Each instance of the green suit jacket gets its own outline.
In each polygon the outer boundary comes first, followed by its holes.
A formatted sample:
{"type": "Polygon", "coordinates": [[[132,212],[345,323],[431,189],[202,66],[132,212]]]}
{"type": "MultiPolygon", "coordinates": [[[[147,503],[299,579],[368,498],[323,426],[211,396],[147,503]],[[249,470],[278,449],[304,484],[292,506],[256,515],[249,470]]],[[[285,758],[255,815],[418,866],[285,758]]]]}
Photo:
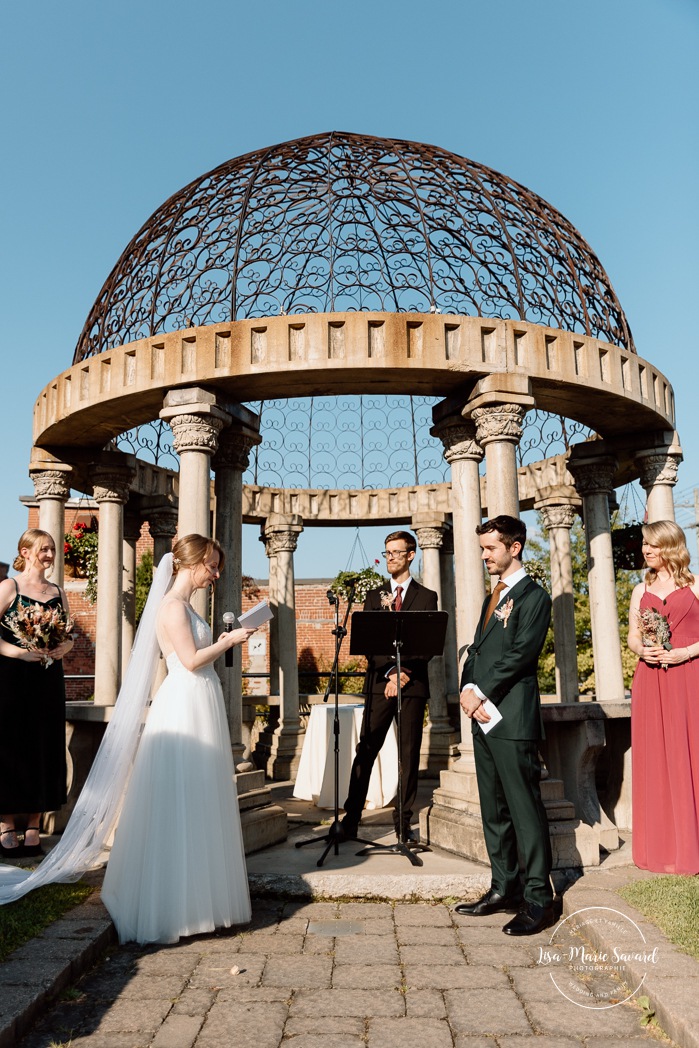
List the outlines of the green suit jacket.
{"type": "MultiPolygon", "coordinates": [[[[493,614],[485,629],[483,623],[490,597],[484,601],[478,626],[464,666],[461,681],[461,691],[467,683],[474,683],[498,708],[503,718],[488,734],[493,738],[524,740],[536,740],[544,737],[537,673],[538,659],[546,637],[551,615],[551,599],[547,592],[529,577],[524,577],[512,588],[498,606],[501,611],[509,600],[513,602],[506,623],[493,614]]],[[[472,719],[472,732],[479,730],[477,721],[472,719]]]]}

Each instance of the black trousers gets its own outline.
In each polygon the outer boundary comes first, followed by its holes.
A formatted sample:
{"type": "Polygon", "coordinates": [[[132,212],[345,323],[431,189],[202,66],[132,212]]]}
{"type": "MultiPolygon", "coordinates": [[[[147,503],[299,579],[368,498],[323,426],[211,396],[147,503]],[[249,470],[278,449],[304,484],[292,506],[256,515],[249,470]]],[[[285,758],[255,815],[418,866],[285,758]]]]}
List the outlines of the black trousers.
{"type": "MultiPolygon", "coordinates": [[[[374,693],[366,701],[360,737],[351,771],[348,797],[344,804],[344,808],[348,822],[359,824],[366,799],[373,766],[397,711],[397,699],[374,693]]],[[[410,826],[417,792],[420,755],[425,708],[428,698],[403,694],[401,712],[401,743],[403,824],[406,829],[410,826]]],[[[394,825],[399,830],[398,807],[394,811],[394,825]]]]}

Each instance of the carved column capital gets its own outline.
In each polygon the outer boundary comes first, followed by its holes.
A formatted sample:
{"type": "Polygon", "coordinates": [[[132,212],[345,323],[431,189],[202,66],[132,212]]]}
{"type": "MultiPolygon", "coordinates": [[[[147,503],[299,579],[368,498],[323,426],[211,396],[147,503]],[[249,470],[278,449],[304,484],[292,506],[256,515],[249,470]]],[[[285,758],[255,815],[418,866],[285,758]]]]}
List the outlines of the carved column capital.
{"type": "Polygon", "coordinates": [[[270,558],[274,557],[283,552],[293,553],[296,549],[299,535],[303,530],[303,525],[301,517],[295,514],[287,516],[272,514],[268,517],[259,540],[264,542],[266,555],[270,558]]]}
{"type": "Polygon", "coordinates": [[[34,487],[36,499],[43,499],[48,498],[55,499],[65,502],[70,498],[70,486],[68,482],[69,470],[50,469],[30,470],[30,474],[34,487]]]}
{"type": "Polygon", "coordinates": [[[218,437],[224,425],[225,417],[219,417],[215,414],[183,413],[174,415],[166,419],[171,428],[173,435],[173,447],[177,454],[190,451],[206,453],[211,456],[215,454],[219,446],[218,437]]]}
{"type": "Polygon", "coordinates": [[[562,528],[570,530],[575,522],[577,515],[576,507],[570,504],[553,504],[542,506],[535,506],[541,514],[543,525],[546,531],[556,528],[562,528]]]}
{"type": "Polygon", "coordinates": [[[603,455],[596,458],[578,461],[571,457],[568,463],[568,469],[574,478],[576,490],[582,498],[599,494],[608,495],[613,489],[617,463],[613,456],[603,455]]]}
{"type": "Polygon", "coordinates": [[[124,504],[129,500],[130,487],[135,475],[135,470],[127,465],[112,464],[97,465],[92,471],[94,499],[98,502],[112,502],[124,504]]]}
{"type": "Polygon", "coordinates": [[[454,416],[443,421],[432,427],[430,433],[441,440],[445,449],[444,454],[445,459],[450,465],[456,460],[469,459],[480,462],[484,455],[483,449],[476,440],[476,428],[473,422],[458,416],[454,416]]]}
{"type": "Polygon", "coordinates": [[[214,471],[230,468],[243,472],[248,468],[251,449],[262,441],[259,435],[241,433],[237,429],[227,428],[222,433],[219,439],[218,446],[212,464],[214,471]]]}
{"type": "Polygon", "coordinates": [[[503,441],[518,444],[522,435],[524,418],[529,408],[525,405],[514,403],[503,403],[474,408],[470,413],[476,428],[476,438],[479,444],[484,447],[492,441],[503,441]]]}
{"type": "Polygon", "coordinates": [[[673,451],[662,449],[652,449],[637,453],[635,462],[640,471],[640,484],[647,490],[656,485],[663,485],[674,486],[677,482],[679,466],[683,458],[681,451],[673,451]]]}
{"type": "Polygon", "coordinates": [[[163,508],[163,509],[152,511],[148,513],[147,518],[150,533],[153,539],[172,539],[176,533],[177,529],[177,510],[173,508],[171,509],[163,508]]]}

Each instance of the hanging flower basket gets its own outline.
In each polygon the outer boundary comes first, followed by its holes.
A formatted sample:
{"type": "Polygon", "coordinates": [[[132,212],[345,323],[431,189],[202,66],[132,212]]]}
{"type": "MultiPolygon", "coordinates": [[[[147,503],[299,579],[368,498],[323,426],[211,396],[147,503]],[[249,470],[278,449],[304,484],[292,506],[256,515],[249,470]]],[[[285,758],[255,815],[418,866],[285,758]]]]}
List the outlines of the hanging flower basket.
{"type": "Polygon", "coordinates": [[[330,585],[330,589],[342,599],[348,600],[350,591],[349,579],[356,580],[354,587],[354,603],[363,603],[369,591],[380,587],[388,581],[372,567],[367,567],[358,572],[346,571],[340,571],[330,585]]]}
{"type": "Polygon", "coordinates": [[[612,550],[615,570],[638,570],[643,568],[645,563],[641,550],[643,539],[641,523],[630,523],[612,530],[612,550]]]}

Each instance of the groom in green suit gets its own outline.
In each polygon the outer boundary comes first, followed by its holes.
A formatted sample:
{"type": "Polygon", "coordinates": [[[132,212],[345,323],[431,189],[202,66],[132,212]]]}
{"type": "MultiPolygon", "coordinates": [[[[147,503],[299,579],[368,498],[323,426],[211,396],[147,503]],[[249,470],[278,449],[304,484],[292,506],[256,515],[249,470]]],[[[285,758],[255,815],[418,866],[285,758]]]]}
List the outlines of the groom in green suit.
{"type": "Polygon", "coordinates": [[[476,528],[488,574],[500,577],[490,597],[486,598],[462,674],[460,705],[472,722],[475,760],[484,834],[492,871],[491,889],[475,903],[461,903],[454,908],[459,915],[478,916],[501,912],[517,914],[502,930],[509,935],[531,935],[548,927],[554,922],[550,876],[552,861],[548,822],[540,791],[541,769],[537,743],[544,736],[536,669],[550,621],[551,600],[546,591],[529,577],[522,566],[522,553],[526,539],[526,526],[520,519],[500,514],[476,528]],[[519,875],[518,847],[524,863],[522,888],[519,875]]]}

